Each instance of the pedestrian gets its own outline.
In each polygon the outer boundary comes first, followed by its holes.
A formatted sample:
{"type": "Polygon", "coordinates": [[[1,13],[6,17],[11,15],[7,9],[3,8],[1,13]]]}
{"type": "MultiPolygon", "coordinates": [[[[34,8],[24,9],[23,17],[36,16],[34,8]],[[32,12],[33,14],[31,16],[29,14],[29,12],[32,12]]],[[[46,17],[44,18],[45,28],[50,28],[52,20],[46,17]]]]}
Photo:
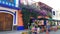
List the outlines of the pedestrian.
{"type": "Polygon", "coordinates": [[[46,25],[46,34],[49,34],[50,28],[50,24],[47,20],[46,25]]]}
{"type": "Polygon", "coordinates": [[[32,34],[37,34],[37,28],[34,24],[31,30],[32,34]]]}

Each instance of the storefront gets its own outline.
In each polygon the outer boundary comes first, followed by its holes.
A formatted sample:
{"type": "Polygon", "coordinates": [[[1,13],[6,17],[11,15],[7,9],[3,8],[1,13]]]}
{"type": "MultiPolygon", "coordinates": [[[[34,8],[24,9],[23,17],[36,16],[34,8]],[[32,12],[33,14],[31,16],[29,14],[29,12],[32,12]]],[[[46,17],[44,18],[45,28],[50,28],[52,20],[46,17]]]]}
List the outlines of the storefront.
{"type": "Polygon", "coordinates": [[[21,8],[19,8],[19,1],[21,0],[0,0],[0,31],[13,30],[15,29],[13,28],[17,28],[14,30],[23,30],[24,29],[23,26],[22,16],[21,12],[21,8]],[[14,27],[15,26],[17,27],[14,27]]]}
{"type": "Polygon", "coordinates": [[[58,11],[54,9],[52,9],[52,19],[54,19],[53,24],[58,27],[59,30],[60,28],[60,24],[59,26],[60,20],[60,11],[58,11]]]}

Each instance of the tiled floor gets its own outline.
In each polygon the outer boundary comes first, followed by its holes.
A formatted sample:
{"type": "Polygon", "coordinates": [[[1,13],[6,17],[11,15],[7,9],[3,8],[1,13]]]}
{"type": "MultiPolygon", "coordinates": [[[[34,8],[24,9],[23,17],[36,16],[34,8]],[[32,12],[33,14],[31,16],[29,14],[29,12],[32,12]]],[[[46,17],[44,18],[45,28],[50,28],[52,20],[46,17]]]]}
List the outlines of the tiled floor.
{"type": "MultiPolygon", "coordinates": [[[[25,31],[5,31],[5,32],[0,32],[0,34],[20,34],[25,31]]],[[[54,31],[49,32],[49,34],[60,34],[60,30],[56,31],[55,33],[54,31]]],[[[44,32],[39,34],[47,34],[44,32]]],[[[26,31],[26,30],[25,30],[26,31]]]]}

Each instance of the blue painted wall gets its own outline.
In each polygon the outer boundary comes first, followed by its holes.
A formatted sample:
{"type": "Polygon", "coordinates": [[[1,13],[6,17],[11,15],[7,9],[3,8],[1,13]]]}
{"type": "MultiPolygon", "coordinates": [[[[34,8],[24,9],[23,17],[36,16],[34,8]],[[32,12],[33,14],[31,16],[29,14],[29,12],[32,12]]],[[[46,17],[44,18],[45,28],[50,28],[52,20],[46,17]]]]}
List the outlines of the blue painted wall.
{"type": "MultiPolygon", "coordinates": [[[[18,5],[18,7],[16,7],[16,0],[10,1],[12,0],[0,0],[0,6],[9,8],[14,9],[20,10],[18,9],[20,9],[18,5]]],[[[20,0],[18,1],[19,3],[20,5],[20,0]]]]}

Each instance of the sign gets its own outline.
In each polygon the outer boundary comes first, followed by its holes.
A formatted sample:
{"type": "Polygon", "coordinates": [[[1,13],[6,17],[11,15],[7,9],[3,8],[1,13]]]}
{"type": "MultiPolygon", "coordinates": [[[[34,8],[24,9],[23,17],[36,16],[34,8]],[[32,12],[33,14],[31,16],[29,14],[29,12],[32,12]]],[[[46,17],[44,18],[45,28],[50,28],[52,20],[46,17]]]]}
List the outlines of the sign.
{"type": "Polygon", "coordinates": [[[19,5],[19,0],[0,0],[0,4],[8,5],[9,6],[18,7],[19,5]]]}
{"type": "Polygon", "coordinates": [[[31,5],[37,2],[40,2],[37,0],[38,1],[32,0],[20,0],[20,3],[26,5],[31,5]]]}

